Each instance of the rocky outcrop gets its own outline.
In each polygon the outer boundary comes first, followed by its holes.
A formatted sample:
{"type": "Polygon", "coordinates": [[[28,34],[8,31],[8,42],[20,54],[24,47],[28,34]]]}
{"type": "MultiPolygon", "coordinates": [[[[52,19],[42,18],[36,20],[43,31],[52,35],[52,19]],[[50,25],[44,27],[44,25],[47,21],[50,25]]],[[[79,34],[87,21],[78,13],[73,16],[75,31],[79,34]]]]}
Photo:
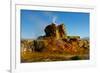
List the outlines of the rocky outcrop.
{"type": "Polygon", "coordinates": [[[63,24],[56,26],[56,24],[52,23],[52,24],[47,26],[44,31],[45,31],[46,35],[44,36],[48,37],[52,37],[58,39],[64,38],[67,37],[64,26],[64,24],[63,24]]]}
{"type": "Polygon", "coordinates": [[[57,26],[57,30],[59,35],[59,38],[66,38],[67,36],[65,29],[65,28],[64,24],[59,25],[57,26]]]}
{"type": "MultiPolygon", "coordinates": [[[[61,53],[66,52],[71,54],[76,53],[78,52],[79,48],[81,48],[86,49],[84,48],[88,49],[89,47],[89,42],[85,40],[81,40],[80,37],[81,36],[67,36],[65,29],[65,28],[64,24],[57,25],[53,23],[49,24],[51,25],[46,26],[45,30],[44,28],[45,35],[44,36],[40,36],[36,39],[31,41],[21,41],[22,44],[26,44],[24,46],[24,48],[28,48],[26,49],[37,52],[56,52],[61,53]]],[[[23,45],[22,46],[23,48],[23,45]]]]}

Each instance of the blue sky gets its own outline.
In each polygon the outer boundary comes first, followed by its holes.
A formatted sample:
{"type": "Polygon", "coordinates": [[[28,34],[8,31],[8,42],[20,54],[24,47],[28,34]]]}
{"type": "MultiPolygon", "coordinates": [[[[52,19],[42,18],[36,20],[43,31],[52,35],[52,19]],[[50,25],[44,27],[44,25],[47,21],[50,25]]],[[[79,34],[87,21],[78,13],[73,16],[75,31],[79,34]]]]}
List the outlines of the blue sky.
{"type": "Polygon", "coordinates": [[[55,22],[57,26],[58,25],[62,23],[64,23],[66,29],[66,33],[71,36],[72,35],[80,36],[81,38],[85,37],[89,37],[89,15],[90,17],[89,13],[75,12],[62,12],[48,11],[44,11],[28,10],[23,10],[22,8],[20,15],[21,13],[21,38],[31,39],[33,38],[37,38],[38,36],[45,35],[44,29],[45,27],[46,26],[53,22],[55,22]]]}

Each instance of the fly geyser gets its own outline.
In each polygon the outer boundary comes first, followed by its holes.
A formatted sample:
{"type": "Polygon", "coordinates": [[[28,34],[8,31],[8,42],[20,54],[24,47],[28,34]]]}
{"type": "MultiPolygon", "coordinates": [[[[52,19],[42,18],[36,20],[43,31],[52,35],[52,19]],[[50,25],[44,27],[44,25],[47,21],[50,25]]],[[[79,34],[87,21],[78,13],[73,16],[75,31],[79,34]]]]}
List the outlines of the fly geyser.
{"type": "Polygon", "coordinates": [[[64,24],[56,25],[55,23],[51,23],[51,24],[46,26],[44,30],[45,34],[44,36],[40,36],[36,38],[38,39],[33,39],[29,40],[27,39],[21,40],[21,61],[22,63],[29,62],[39,62],[43,61],[41,62],[46,61],[58,61],[73,60],[85,60],[89,59],[89,40],[79,38],[81,37],[79,36],[68,36],[68,35],[65,29],[65,25],[64,24]]]}
{"type": "Polygon", "coordinates": [[[56,26],[56,24],[52,23],[53,24],[49,25],[45,28],[45,32],[47,37],[53,37],[57,39],[64,38],[66,37],[66,32],[65,31],[64,24],[63,24],[56,26]]]}

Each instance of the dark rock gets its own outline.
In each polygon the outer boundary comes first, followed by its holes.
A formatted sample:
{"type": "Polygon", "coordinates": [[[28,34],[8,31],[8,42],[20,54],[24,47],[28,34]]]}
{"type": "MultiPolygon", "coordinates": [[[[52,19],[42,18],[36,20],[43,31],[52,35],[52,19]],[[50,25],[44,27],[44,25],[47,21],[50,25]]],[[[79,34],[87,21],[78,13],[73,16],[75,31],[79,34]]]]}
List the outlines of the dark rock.
{"type": "Polygon", "coordinates": [[[53,22],[52,24],[47,26],[44,31],[45,31],[47,37],[51,37],[50,36],[56,37],[56,26],[53,22]]]}
{"type": "Polygon", "coordinates": [[[34,40],[34,45],[35,49],[34,50],[38,52],[41,52],[45,49],[46,45],[47,44],[45,40],[34,40]]]}

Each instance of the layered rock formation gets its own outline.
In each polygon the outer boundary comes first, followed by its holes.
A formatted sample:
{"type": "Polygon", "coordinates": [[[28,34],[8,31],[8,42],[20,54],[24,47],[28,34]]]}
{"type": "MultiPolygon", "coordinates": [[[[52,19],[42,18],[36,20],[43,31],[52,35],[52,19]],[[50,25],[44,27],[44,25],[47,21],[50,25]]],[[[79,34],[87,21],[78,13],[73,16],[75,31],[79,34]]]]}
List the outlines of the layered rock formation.
{"type": "Polygon", "coordinates": [[[67,33],[66,33],[64,24],[59,24],[61,25],[56,26],[56,24],[52,23],[50,25],[46,26],[44,30],[45,34],[44,36],[40,36],[35,40],[33,40],[30,42],[29,43],[26,48],[27,48],[32,51],[43,52],[60,52],[61,53],[66,52],[71,54],[72,53],[77,53],[79,50],[79,48],[89,48],[89,42],[84,40],[81,40],[79,36],[67,36],[67,33]]]}
{"type": "Polygon", "coordinates": [[[40,36],[36,39],[35,40],[33,39],[29,40],[25,39],[26,40],[21,40],[21,62],[33,62],[48,61],[57,61],[74,60],[89,59],[89,40],[79,38],[81,37],[79,36],[68,36],[65,30],[65,28],[64,24],[57,25],[53,23],[49,24],[51,25],[46,26],[44,30],[45,34],[44,36],[40,36]]]}

